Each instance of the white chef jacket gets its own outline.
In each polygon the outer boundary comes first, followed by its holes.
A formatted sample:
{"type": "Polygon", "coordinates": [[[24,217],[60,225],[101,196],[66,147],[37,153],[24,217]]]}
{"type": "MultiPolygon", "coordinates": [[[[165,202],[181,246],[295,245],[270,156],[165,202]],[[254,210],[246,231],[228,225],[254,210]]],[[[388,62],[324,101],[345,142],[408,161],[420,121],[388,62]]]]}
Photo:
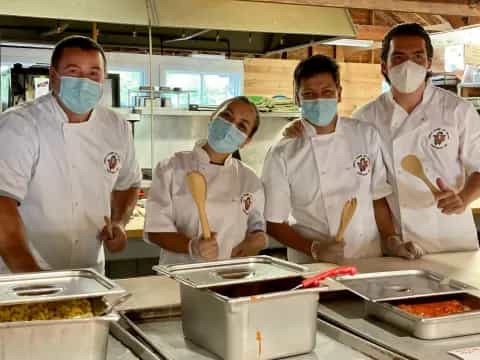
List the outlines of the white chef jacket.
{"type": "MultiPolygon", "coordinates": [[[[197,143],[192,151],[180,152],[158,164],[154,173],[153,180],[146,205],[145,232],[147,241],[147,233],[164,232],[179,232],[190,238],[197,238],[201,236],[202,232],[197,209],[186,181],[187,174],[192,171],[198,171],[205,176],[207,185],[206,212],[211,231],[217,233],[217,240],[219,247],[219,259],[230,259],[233,248],[245,239],[247,233],[259,230],[265,231],[265,222],[263,217],[264,205],[264,193],[261,181],[249,167],[239,160],[229,157],[223,166],[210,163],[210,158],[202,147],[207,142],[203,140],[197,143]]],[[[189,254],[175,253],[162,248],[160,255],[160,264],[192,263],[199,260],[191,258],[189,254]]]]}
{"type": "MultiPolygon", "coordinates": [[[[338,231],[342,209],[347,200],[356,197],[358,202],[356,212],[345,234],[345,258],[355,258],[381,255],[380,238],[374,217],[373,200],[384,198],[391,193],[391,186],[387,183],[386,172],[382,156],[380,137],[373,127],[352,119],[339,117],[333,139],[326,152],[321,138],[325,135],[317,135],[314,127],[303,120],[304,130],[302,137],[291,139],[283,139],[271,149],[265,161],[262,178],[264,182],[266,200],[265,217],[267,221],[278,223],[289,222],[300,235],[313,241],[333,241],[338,231]]],[[[313,258],[293,249],[288,249],[289,259],[296,262],[311,262],[313,258]]]]}
{"type": "Polygon", "coordinates": [[[386,162],[391,182],[395,190],[388,199],[395,218],[396,224],[404,239],[416,241],[427,253],[478,249],[478,241],[472,214],[469,210],[460,215],[445,215],[441,213],[430,190],[422,181],[403,170],[400,164],[403,158],[410,154],[416,155],[422,162],[427,177],[434,185],[439,177],[443,178],[450,187],[462,189],[467,175],[480,171],[480,118],[472,105],[449,91],[433,86],[428,82],[421,104],[410,114],[395,102],[390,92],[384,94],[358,111],[354,116],[359,119],[374,125],[378,129],[387,150],[386,162]]]}
{"type": "MultiPolygon", "coordinates": [[[[110,202],[112,191],[129,189],[140,185],[141,175],[136,159],[130,125],[113,111],[101,106],[95,107],[88,121],[81,123],[69,123],[66,115],[52,95],[48,94],[34,101],[0,115],[0,194],[18,200],[19,212],[25,227],[27,241],[34,256],[42,268],[53,269],[91,267],[104,272],[104,248],[97,238],[97,234],[104,227],[104,216],[110,216],[111,211],[110,202]]],[[[0,258],[0,271],[8,271],[7,267],[0,258]]]]}

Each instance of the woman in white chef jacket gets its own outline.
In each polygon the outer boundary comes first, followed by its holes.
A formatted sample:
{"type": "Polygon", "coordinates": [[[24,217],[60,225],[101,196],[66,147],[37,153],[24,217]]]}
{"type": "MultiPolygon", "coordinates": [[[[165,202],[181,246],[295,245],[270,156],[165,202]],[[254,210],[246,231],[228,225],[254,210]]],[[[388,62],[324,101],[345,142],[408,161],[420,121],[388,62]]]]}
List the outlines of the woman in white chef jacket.
{"type": "Polygon", "coordinates": [[[257,130],[260,122],[258,110],[246,97],[236,97],[223,102],[213,114],[208,126],[208,139],[198,141],[192,151],[179,152],[157,165],[146,206],[145,233],[146,240],[161,247],[160,264],[178,264],[255,255],[266,246],[265,223],[263,216],[264,204],[264,193],[261,181],[249,167],[239,160],[232,157],[232,153],[248,144],[257,130]],[[193,170],[203,173],[207,184],[206,211],[212,234],[212,239],[204,239],[196,207],[186,181],[187,174],[193,170]]]}
{"type": "Polygon", "coordinates": [[[337,115],[337,107],[341,99],[341,91],[339,67],[334,60],[325,56],[317,55],[300,62],[294,73],[297,100],[302,108],[303,133],[297,138],[283,139],[270,150],[264,165],[263,176],[266,198],[265,216],[269,234],[288,246],[288,259],[300,263],[322,261],[337,263],[349,258],[381,256],[381,239],[396,236],[392,217],[385,197],[391,193],[391,187],[388,183],[386,170],[383,160],[380,136],[372,126],[337,115]],[[341,241],[335,241],[344,204],[354,197],[358,204],[354,215],[341,241]]]}

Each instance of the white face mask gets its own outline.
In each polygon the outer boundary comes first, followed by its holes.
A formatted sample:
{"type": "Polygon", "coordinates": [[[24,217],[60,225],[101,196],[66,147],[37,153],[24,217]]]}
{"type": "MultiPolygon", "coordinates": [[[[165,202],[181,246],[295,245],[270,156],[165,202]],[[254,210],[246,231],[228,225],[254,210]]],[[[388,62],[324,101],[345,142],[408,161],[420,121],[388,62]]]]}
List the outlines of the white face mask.
{"type": "Polygon", "coordinates": [[[388,76],[393,86],[397,90],[402,93],[412,93],[416,91],[421,85],[425,81],[427,70],[424,66],[419,65],[412,61],[409,60],[402,63],[391,68],[388,72],[388,76]]]}

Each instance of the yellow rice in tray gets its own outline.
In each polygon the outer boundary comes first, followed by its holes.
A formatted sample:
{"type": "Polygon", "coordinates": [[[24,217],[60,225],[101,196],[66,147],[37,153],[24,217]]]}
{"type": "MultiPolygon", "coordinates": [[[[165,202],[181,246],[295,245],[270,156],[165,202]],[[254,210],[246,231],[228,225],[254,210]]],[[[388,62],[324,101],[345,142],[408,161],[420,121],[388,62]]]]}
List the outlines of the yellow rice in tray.
{"type": "Polygon", "coordinates": [[[74,300],[26,304],[22,304],[3,306],[0,307],[0,322],[28,321],[37,320],[55,320],[81,318],[94,317],[91,301],[87,299],[76,299],[74,300]]]}

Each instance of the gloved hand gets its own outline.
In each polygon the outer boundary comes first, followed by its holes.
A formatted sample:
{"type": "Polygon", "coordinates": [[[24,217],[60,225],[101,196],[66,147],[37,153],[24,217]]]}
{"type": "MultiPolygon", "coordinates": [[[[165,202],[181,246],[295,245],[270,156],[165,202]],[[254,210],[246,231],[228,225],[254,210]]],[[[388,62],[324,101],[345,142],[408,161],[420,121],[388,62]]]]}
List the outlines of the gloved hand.
{"type": "Polygon", "coordinates": [[[237,257],[256,256],[262,250],[266,248],[267,242],[266,234],[262,231],[256,231],[258,232],[248,233],[243,241],[233,248],[231,255],[232,258],[237,257]]]}
{"type": "Polygon", "coordinates": [[[315,261],[322,262],[327,262],[336,264],[341,263],[344,259],[344,254],[345,242],[333,242],[313,241],[311,247],[311,255],[315,261]]]}
{"type": "Polygon", "coordinates": [[[460,190],[460,192],[448,186],[443,179],[439,178],[437,180],[437,185],[441,191],[436,194],[437,206],[442,212],[444,214],[449,215],[460,214],[464,213],[467,208],[469,204],[465,200],[464,196],[460,190]]]}
{"type": "Polygon", "coordinates": [[[419,259],[425,254],[424,250],[418,245],[412,241],[403,242],[399,235],[392,235],[386,239],[383,243],[383,249],[385,254],[389,256],[403,257],[409,260],[419,259]]]}
{"type": "Polygon", "coordinates": [[[103,242],[108,250],[113,253],[118,252],[124,250],[127,244],[128,239],[124,225],[120,223],[115,223],[113,224],[105,225],[101,231],[98,235],[98,239],[103,242]]]}
{"type": "Polygon", "coordinates": [[[191,239],[189,243],[189,253],[192,259],[198,258],[202,260],[209,261],[218,260],[219,251],[218,244],[216,238],[216,233],[211,233],[211,239],[204,239],[203,237],[195,238],[191,239]]]}

